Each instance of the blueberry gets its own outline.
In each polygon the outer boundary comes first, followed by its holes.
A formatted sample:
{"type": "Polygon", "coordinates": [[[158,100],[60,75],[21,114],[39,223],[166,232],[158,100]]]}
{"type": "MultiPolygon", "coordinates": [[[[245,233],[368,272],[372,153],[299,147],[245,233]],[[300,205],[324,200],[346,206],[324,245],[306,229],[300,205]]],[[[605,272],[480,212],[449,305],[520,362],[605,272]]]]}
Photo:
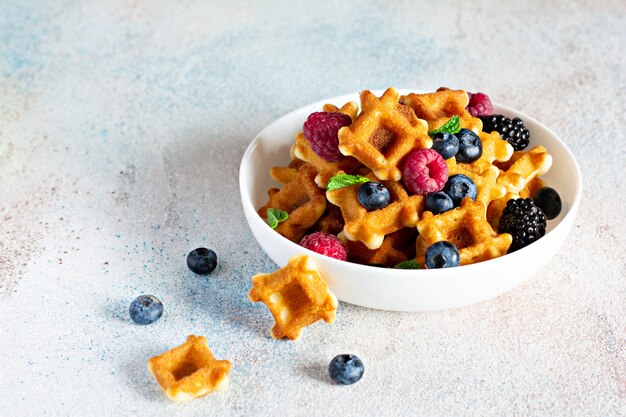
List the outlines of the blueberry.
{"type": "Polygon", "coordinates": [[[362,378],[364,371],[364,367],[363,363],[356,355],[348,354],[341,354],[333,358],[330,363],[328,370],[330,378],[337,384],[342,385],[349,385],[358,381],[362,378]]]}
{"type": "Polygon", "coordinates": [[[562,209],[562,204],[561,199],[557,191],[550,187],[543,187],[538,190],[533,200],[537,206],[544,212],[545,216],[549,221],[557,217],[560,213],[562,209]]]}
{"type": "Polygon", "coordinates": [[[373,182],[369,181],[361,185],[358,190],[358,199],[361,205],[369,211],[374,210],[381,209],[387,206],[390,201],[390,194],[386,187],[382,184],[377,182],[373,182]]]}
{"type": "Polygon", "coordinates": [[[425,256],[425,264],[428,269],[454,267],[460,265],[460,254],[456,247],[451,243],[447,241],[440,241],[433,244],[427,248],[425,256]]]}
{"type": "Polygon", "coordinates": [[[443,132],[441,133],[437,133],[432,136],[433,141],[432,148],[441,155],[443,159],[448,159],[456,155],[459,150],[459,139],[455,135],[450,133],[443,132]]]}
{"type": "Polygon", "coordinates": [[[216,268],[217,264],[217,257],[216,253],[212,250],[205,248],[201,247],[193,250],[188,254],[187,259],[187,265],[189,269],[193,272],[197,274],[204,275],[208,274],[216,268]]]}
{"type": "Polygon", "coordinates": [[[163,310],[163,305],[159,299],[151,295],[140,295],[131,302],[129,309],[130,318],[136,323],[142,325],[150,324],[158,320],[162,316],[163,310]]]}
{"type": "Polygon", "coordinates": [[[445,212],[454,208],[454,204],[451,198],[447,194],[442,191],[437,192],[429,194],[428,195],[425,201],[425,209],[432,212],[434,214],[439,214],[445,212]]]}
{"type": "Polygon", "coordinates": [[[455,207],[459,205],[461,201],[464,197],[471,197],[474,201],[477,195],[477,189],[475,183],[468,177],[462,174],[457,174],[449,177],[442,191],[452,199],[455,207]]]}
{"type": "Polygon", "coordinates": [[[459,149],[456,155],[456,161],[462,163],[471,163],[479,159],[482,154],[482,142],[478,135],[469,129],[463,128],[456,134],[459,141],[459,149]]]}

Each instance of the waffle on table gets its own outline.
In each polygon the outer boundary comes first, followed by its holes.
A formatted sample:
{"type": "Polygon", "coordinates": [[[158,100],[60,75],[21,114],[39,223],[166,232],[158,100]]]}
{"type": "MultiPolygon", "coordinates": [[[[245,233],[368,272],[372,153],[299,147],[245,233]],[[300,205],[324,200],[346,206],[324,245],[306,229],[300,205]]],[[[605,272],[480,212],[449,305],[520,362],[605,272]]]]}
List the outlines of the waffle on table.
{"type": "Polygon", "coordinates": [[[207,338],[201,336],[189,335],[185,343],[149,360],[148,367],[168,398],[176,402],[182,402],[206,395],[214,390],[223,390],[228,387],[231,365],[228,360],[216,360],[208,346],[207,338]]]}
{"type": "Polygon", "coordinates": [[[369,91],[360,93],[360,108],[354,101],[339,107],[328,104],[323,107],[323,111],[344,113],[351,117],[352,124],[341,128],[338,133],[339,149],[345,158],[337,162],[328,162],[315,153],[302,132],[296,134],[290,166],[272,168],[271,176],[285,186],[269,191],[270,201],[258,211],[264,219],[268,207],[289,211],[289,219],[275,229],[295,243],[306,234],[318,231],[340,236],[346,247],[349,261],[371,265],[388,266],[414,258],[423,266],[425,248],[439,239],[447,239],[459,247],[462,265],[483,261],[506,254],[511,235],[497,233],[499,219],[508,199],[532,196],[544,183],[540,177],[551,167],[552,159],[546,149],[540,146],[527,150],[514,152],[513,147],[496,132],[482,132],[482,121],[467,112],[468,96],[465,91],[444,89],[433,93],[399,95],[395,89],[389,87],[380,98],[369,91]],[[481,157],[472,163],[458,163],[454,157],[446,161],[450,175],[463,174],[472,179],[478,188],[476,201],[464,201],[456,209],[436,215],[424,210],[425,196],[409,194],[401,181],[402,159],[415,148],[430,148],[433,144],[428,132],[440,127],[454,116],[459,116],[461,127],[470,129],[479,135],[483,149],[481,157]],[[391,196],[390,204],[380,210],[368,211],[358,201],[358,184],[328,191],[324,190],[332,177],[340,173],[358,174],[385,185],[391,196]]]}

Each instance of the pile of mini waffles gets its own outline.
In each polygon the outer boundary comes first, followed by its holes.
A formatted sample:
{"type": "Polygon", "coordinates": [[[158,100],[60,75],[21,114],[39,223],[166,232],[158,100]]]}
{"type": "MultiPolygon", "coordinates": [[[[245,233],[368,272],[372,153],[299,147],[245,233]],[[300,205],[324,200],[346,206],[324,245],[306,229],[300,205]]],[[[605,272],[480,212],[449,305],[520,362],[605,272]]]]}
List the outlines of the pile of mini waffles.
{"type": "MultiPolygon", "coordinates": [[[[400,95],[390,87],[380,98],[368,90],[360,93],[360,104],[349,102],[339,108],[329,104],[309,115],[291,148],[291,161],[288,166],[271,168],[270,176],[283,186],[268,190],[269,201],[257,211],[275,232],[311,251],[343,261],[379,267],[410,269],[427,269],[456,267],[489,260],[525,247],[543,236],[548,221],[559,216],[562,204],[557,191],[545,185],[540,177],[550,169],[553,159],[543,146],[528,149],[530,133],[519,118],[510,119],[494,112],[488,95],[442,88],[433,93],[400,95]]],[[[335,320],[338,303],[312,257],[303,249],[303,254],[292,257],[285,266],[272,273],[254,275],[248,299],[266,304],[275,321],[270,333],[273,338],[296,340],[301,336],[303,328],[320,320],[331,323],[335,320]]],[[[227,386],[231,362],[214,358],[205,338],[191,335],[185,343],[149,361],[149,368],[169,398],[175,401],[189,400],[227,386]]],[[[338,355],[329,366],[330,378],[341,384],[355,383],[363,374],[363,365],[355,355],[338,355]]]]}

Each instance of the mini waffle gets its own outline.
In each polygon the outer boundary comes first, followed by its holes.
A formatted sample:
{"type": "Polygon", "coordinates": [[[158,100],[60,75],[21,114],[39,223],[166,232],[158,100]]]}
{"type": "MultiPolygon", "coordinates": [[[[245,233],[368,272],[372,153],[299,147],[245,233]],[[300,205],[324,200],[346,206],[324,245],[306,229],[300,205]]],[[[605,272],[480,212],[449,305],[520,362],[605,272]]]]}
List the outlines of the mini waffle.
{"type": "Polygon", "coordinates": [[[280,182],[286,181],[282,189],[273,188],[268,190],[269,202],[257,212],[263,219],[267,219],[267,208],[273,208],[283,210],[287,212],[289,216],[287,220],[280,223],[275,230],[288,239],[298,243],[308,228],[314,225],[324,212],[326,207],[326,199],[324,195],[324,191],[317,186],[314,179],[318,172],[311,165],[305,164],[298,168],[297,173],[291,168],[273,168],[270,174],[280,182]]]}
{"type": "Polygon", "coordinates": [[[222,390],[228,387],[231,365],[228,360],[216,360],[208,346],[207,339],[202,336],[189,335],[185,343],[149,360],[148,367],[168,398],[173,401],[180,402],[203,396],[215,390],[222,390]]]}
{"type": "Polygon", "coordinates": [[[348,254],[348,260],[354,262],[369,265],[393,266],[408,259],[407,250],[407,244],[413,247],[417,233],[416,229],[412,227],[410,228],[404,228],[390,234],[385,237],[380,248],[373,250],[367,248],[363,243],[356,241],[349,241],[342,233],[338,236],[345,244],[348,254]]]}
{"type": "MultiPolygon", "coordinates": [[[[424,196],[420,195],[409,196],[400,182],[392,181],[382,181],[383,185],[388,189],[391,199],[390,203],[384,208],[370,212],[361,205],[358,200],[358,184],[345,187],[326,192],[327,199],[333,204],[340,207],[345,223],[343,231],[347,239],[361,242],[370,249],[378,249],[382,244],[385,236],[404,227],[414,227],[423,208],[424,196]]],[[[367,177],[373,181],[379,181],[373,173],[368,173],[367,177]]]]}
{"type": "Polygon", "coordinates": [[[477,133],[482,130],[482,121],[474,117],[466,110],[469,100],[467,93],[462,90],[444,90],[431,93],[423,94],[417,94],[413,93],[400,97],[400,102],[412,108],[418,118],[423,119],[427,121],[429,131],[435,130],[444,124],[453,116],[459,116],[461,127],[470,129],[477,133]]]}
{"type": "Polygon", "coordinates": [[[361,112],[350,126],[343,127],[339,131],[339,151],[345,155],[354,157],[373,171],[380,180],[401,180],[400,162],[411,150],[418,147],[429,149],[432,145],[432,139],[428,136],[427,123],[423,120],[418,119],[410,108],[398,103],[398,92],[394,89],[389,87],[379,99],[369,91],[363,91],[360,96],[361,102],[361,112]]]}
{"type": "Polygon", "coordinates": [[[340,108],[332,104],[324,104],[322,110],[325,112],[337,112],[345,114],[351,117],[352,120],[354,121],[357,115],[359,108],[358,104],[355,102],[348,102],[340,108]]]}
{"type": "Polygon", "coordinates": [[[337,172],[342,171],[350,174],[361,165],[359,161],[352,157],[348,156],[336,162],[331,162],[327,161],[316,153],[313,149],[303,133],[301,132],[296,135],[294,146],[294,155],[299,159],[307,162],[314,166],[318,172],[314,180],[318,186],[325,189],[331,177],[337,174],[337,172]]]}
{"type": "Polygon", "coordinates": [[[331,204],[327,204],[327,209],[323,215],[316,223],[308,233],[317,232],[321,232],[330,234],[334,235],[338,235],[342,231],[345,224],[341,211],[337,206],[331,204]]]}
{"type": "Polygon", "coordinates": [[[420,235],[417,241],[416,252],[416,260],[424,266],[424,257],[427,247],[439,241],[449,241],[459,250],[461,265],[465,265],[492,259],[506,254],[512,240],[512,236],[506,233],[497,235],[485,218],[485,208],[482,202],[474,202],[467,196],[458,208],[436,215],[426,210],[417,224],[417,228],[420,235]]]}
{"type": "Polygon", "coordinates": [[[476,200],[482,203],[485,208],[492,201],[501,198],[505,195],[506,191],[505,187],[502,185],[497,183],[497,179],[500,172],[495,166],[489,166],[480,173],[477,173],[472,170],[471,164],[457,164],[455,158],[451,158],[446,161],[448,167],[450,176],[458,174],[463,174],[470,178],[475,184],[477,188],[477,195],[476,200]]]}
{"type": "Polygon", "coordinates": [[[270,333],[273,338],[278,339],[286,337],[292,340],[299,339],[303,328],[322,319],[328,323],[334,322],[338,303],[336,298],[320,275],[315,262],[307,256],[295,256],[290,259],[287,265],[271,274],[257,274],[252,279],[253,286],[249,294],[249,299],[254,302],[264,302],[275,319],[275,323],[270,333]]]}

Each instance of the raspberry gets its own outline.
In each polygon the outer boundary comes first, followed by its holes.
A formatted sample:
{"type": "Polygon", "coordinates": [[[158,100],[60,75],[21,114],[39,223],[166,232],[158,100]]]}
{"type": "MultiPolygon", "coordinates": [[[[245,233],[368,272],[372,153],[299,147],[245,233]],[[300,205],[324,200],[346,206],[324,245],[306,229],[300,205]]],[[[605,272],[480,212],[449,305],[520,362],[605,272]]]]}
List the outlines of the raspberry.
{"type": "Polygon", "coordinates": [[[440,191],[447,181],[449,174],[448,168],[444,160],[440,154],[434,150],[430,149],[417,149],[410,153],[405,161],[402,178],[404,184],[411,194],[425,194],[440,191]]]}
{"type": "Polygon", "coordinates": [[[475,117],[482,116],[487,116],[493,114],[493,108],[492,103],[490,99],[486,94],[482,93],[472,93],[468,92],[469,99],[469,103],[466,109],[468,110],[471,115],[475,117]]]}
{"type": "Polygon", "coordinates": [[[335,236],[327,233],[319,232],[315,232],[303,237],[300,242],[300,245],[310,250],[329,257],[345,261],[347,258],[347,252],[342,242],[335,236]]]}
{"type": "Polygon", "coordinates": [[[338,133],[339,129],[352,123],[350,116],[341,113],[331,112],[314,112],[308,117],[303,126],[303,131],[305,136],[310,143],[313,150],[321,157],[327,161],[332,162],[336,162],[342,159],[343,157],[338,148],[338,133]]]}

